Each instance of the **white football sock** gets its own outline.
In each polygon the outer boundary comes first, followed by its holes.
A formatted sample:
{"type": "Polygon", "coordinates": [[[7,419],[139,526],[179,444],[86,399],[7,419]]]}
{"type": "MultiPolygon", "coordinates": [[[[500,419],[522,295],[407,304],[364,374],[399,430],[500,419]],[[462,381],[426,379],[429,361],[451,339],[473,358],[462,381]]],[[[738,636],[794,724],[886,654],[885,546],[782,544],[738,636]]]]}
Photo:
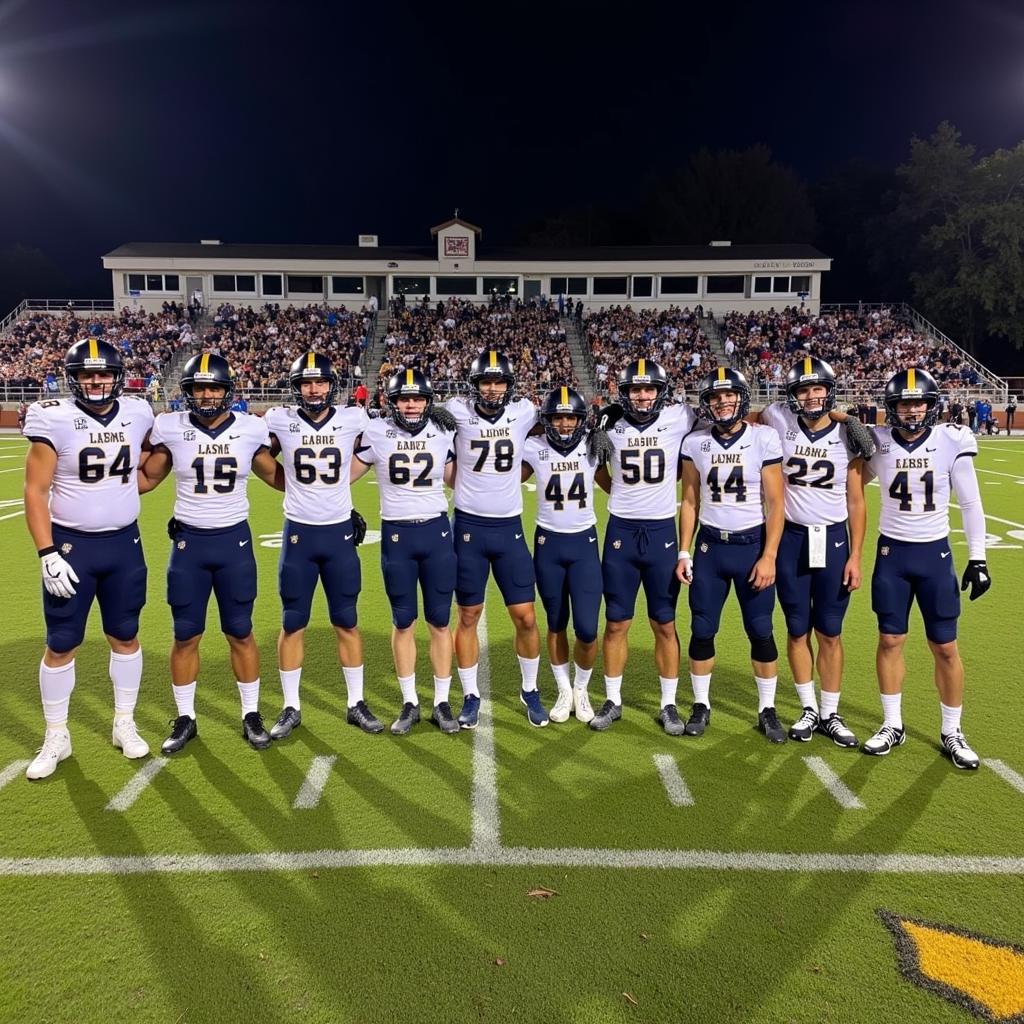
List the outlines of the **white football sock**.
{"type": "Polygon", "coordinates": [[[447,677],[437,677],[436,674],[433,678],[434,686],[434,706],[450,701],[450,692],[452,679],[450,675],[447,677]]]}
{"type": "Polygon", "coordinates": [[[398,677],[398,681],[404,703],[419,704],[418,696],[416,692],[416,677],[415,672],[412,675],[404,677],[398,677]]]}
{"type": "Polygon", "coordinates": [[[115,714],[118,717],[132,717],[137,703],[143,668],[143,658],[141,646],[131,654],[121,654],[111,651],[109,661],[109,675],[113,685],[115,714]]]}
{"type": "Polygon", "coordinates": [[[592,675],[593,669],[585,669],[574,663],[574,678],[573,685],[575,689],[586,690],[589,684],[592,675]]]}
{"type": "Polygon", "coordinates": [[[458,667],[458,673],[462,690],[464,696],[480,696],[477,681],[478,663],[466,668],[458,667]]]}
{"type": "Polygon", "coordinates": [[[342,667],[347,693],[347,706],[351,708],[364,699],[364,665],[352,667],[342,667]]]}
{"type": "Polygon", "coordinates": [[[694,703],[702,704],[711,708],[709,696],[711,680],[711,674],[695,674],[691,672],[690,675],[694,698],[694,703]]]}
{"type": "Polygon", "coordinates": [[[759,713],[768,707],[774,707],[777,684],[777,677],[760,677],[754,676],[758,692],[758,711],[759,713]]]}
{"type": "Polygon", "coordinates": [[[961,725],[961,721],[962,705],[958,707],[949,707],[940,702],[941,718],[941,731],[942,735],[949,735],[960,731],[961,725]]]}
{"type": "Polygon", "coordinates": [[[820,697],[820,715],[823,721],[838,713],[840,691],[833,692],[822,690],[820,697]]]}
{"type": "Polygon", "coordinates": [[[195,680],[191,683],[184,685],[172,685],[172,690],[179,717],[186,716],[194,720],[196,716],[194,703],[197,684],[195,680]]]}
{"type": "Polygon", "coordinates": [[[296,710],[300,710],[300,700],[299,693],[302,668],[292,670],[279,670],[283,696],[283,707],[292,707],[296,710]]]}
{"type": "Polygon", "coordinates": [[[569,663],[564,664],[552,664],[551,668],[559,691],[569,690],[572,686],[569,673],[569,663]]]}
{"type": "Polygon", "coordinates": [[[39,682],[44,719],[48,728],[63,728],[66,724],[69,714],[70,697],[75,685],[76,676],[74,659],[66,665],[59,667],[50,667],[41,661],[39,671],[39,682]]]}
{"type": "Polygon", "coordinates": [[[522,677],[522,690],[525,692],[532,692],[537,690],[537,682],[539,670],[540,660],[539,656],[535,658],[527,658],[517,655],[522,677]]]}
{"type": "Polygon", "coordinates": [[[678,677],[672,678],[668,678],[659,676],[661,695],[661,706],[664,707],[670,704],[675,705],[678,686],[678,677]]]}
{"type": "Polygon", "coordinates": [[[810,708],[815,711],[818,711],[818,705],[815,694],[815,689],[813,681],[805,683],[794,683],[802,709],[803,708],[810,708]]]}
{"type": "Polygon", "coordinates": [[[883,711],[883,724],[895,728],[902,729],[903,725],[901,710],[902,693],[888,695],[889,694],[880,694],[883,711]]]}
{"type": "Polygon", "coordinates": [[[604,678],[605,686],[606,699],[613,701],[614,704],[621,706],[621,696],[622,676],[612,677],[606,675],[604,678]]]}
{"type": "Polygon", "coordinates": [[[260,679],[258,678],[251,682],[245,683],[237,681],[238,690],[240,695],[242,716],[243,717],[247,714],[258,711],[259,703],[259,699],[260,679]]]}

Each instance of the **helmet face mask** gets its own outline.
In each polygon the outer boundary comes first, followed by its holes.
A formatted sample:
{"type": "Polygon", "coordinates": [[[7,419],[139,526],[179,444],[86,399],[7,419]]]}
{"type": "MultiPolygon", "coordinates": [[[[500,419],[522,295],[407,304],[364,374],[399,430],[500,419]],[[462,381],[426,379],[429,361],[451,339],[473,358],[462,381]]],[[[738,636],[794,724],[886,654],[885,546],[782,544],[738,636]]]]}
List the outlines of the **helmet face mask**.
{"type": "Polygon", "coordinates": [[[586,404],[581,394],[572,388],[560,387],[552,390],[544,399],[539,414],[548,441],[555,449],[564,454],[577,447],[587,430],[586,404]],[[575,417],[575,427],[567,435],[555,428],[554,419],[565,417],[575,417]]]}
{"type": "Polygon", "coordinates": [[[124,391],[125,371],[120,354],[112,344],[94,339],[86,339],[75,344],[70,348],[65,358],[65,373],[69,391],[80,404],[93,408],[102,408],[112,403],[124,391]],[[79,375],[108,374],[112,377],[108,383],[84,385],[79,381],[79,375]],[[87,387],[99,390],[90,395],[87,387]]]}
{"type": "Polygon", "coordinates": [[[515,382],[515,378],[511,365],[505,356],[493,350],[489,350],[480,354],[474,361],[470,370],[469,378],[475,403],[488,415],[497,415],[506,407],[511,400],[515,382]],[[488,382],[505,382],[507,389],[499,396],[485,397],[482,391],[482,385],[488,382]]]}
{"type": "Polygon", "coordinates": [[[289,372],[289,380],[294,400],[299,407],[314,416],[321,414],[335,404],[339,388],[339,381],[330,361],[327,357],[311,351],[294,360],[289,372]],[[317,397],[307,396],[302,393],[302,384],[310,381],[326,381],[330,386],[325,394],[317,397]]]}
{"type": "Polygon", "coordinates": [[[702,381],[699,392],[699,407],[702,415],[713,427],[728,429],[745,418],[749,412],[750,402],[750,389],[745,378],[740,372],[730,368],[721,368],[711,373],[702,381]],[[713,411],[712,403],[716,396],[725,393],[733,393],[736,399],[732,412],[725,416],[719,416],[713,411]]]}
{"type": "Polygon", "coordinates": [[[669,382],[664,370],[659,364],[651,360],[641,359],[630,362],[618,375],[618,400],[629,419],[638,424],[647,423],[655,419],[667,401],[669,393],[669,382]],[[656,393],[652,400],[642,399],[634,399],[632,392],[636,390],[653,388],[656,393]],[[644,409],[638,405],[637,401],[645,404],[644,409]]]}
{"type": "Polygon", "coordinates": [[[931,374],[923,370],[912,369],[899,372],[890,379],[886,386],[884,399],[887,425],[913,434],[926,430],[937,422],[939,414],[939,393],[938,386],[931,374]],[[908,414],[906,407],[901,414],[899,406],[905,403],[925,406],[923,413],[908,414]]]}
{"type": "Polygon", "coordinates": [[[421,371],[408,369],[392,375],[387,384],[386,399],[389,416],[395,424],[408,433],[416,434],[427,425],[434,403],[434,394],[431,382],[421,371]],[[413,420],[401,411],[400,404],[403,399],[424,399],[423,411],[413,420]]]}
{"type": "Polygon", "coordinates": [[[181,388],[186,406],[192,413],[201,418],[211,420],[228,411],[234,398],[235,386],[228,364],[224,358],[210,353],[194,356],[185,364],[181,380],[181,388]],[[206,397],[197,398],[194,392],[209,387],[223,390],[223,395],[218,399],[206,397]]]}
{"type": "Polygon", "coordinates": [[[805,357],[793,365],[787,376],[785,388],[788,409],[802,418],[814,421],[822,418],[835,408],[836,396],[836,379],[831,365],[823,360],[813,357],[805,357]],[[824,397],[806,395],[799,397],[801,390],[811,390],[815,388],[824,388],[824,397]]]}

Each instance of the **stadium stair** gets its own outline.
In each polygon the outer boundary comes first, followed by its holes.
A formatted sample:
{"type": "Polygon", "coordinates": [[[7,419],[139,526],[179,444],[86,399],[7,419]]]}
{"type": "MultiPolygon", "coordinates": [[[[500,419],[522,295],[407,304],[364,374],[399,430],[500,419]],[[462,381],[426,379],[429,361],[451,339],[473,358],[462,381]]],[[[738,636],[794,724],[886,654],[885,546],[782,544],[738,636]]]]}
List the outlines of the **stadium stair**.
{"type": "Polygon", "coordinates": [[[560,318],[560,324],[566,333],[566,341],[575,375],[585,399],[589,404],[596,392],[595,382],[593,372],[593,363],[585,347],[583,337],[574,318],[562,314],[560,318]]]}

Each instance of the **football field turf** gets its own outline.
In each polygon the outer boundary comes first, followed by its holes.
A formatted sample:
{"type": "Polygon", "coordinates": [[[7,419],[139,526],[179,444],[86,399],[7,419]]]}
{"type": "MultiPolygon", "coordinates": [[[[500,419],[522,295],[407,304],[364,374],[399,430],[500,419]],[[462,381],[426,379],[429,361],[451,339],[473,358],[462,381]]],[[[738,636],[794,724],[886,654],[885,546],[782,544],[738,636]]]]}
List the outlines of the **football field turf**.
{"type": "MultiPolygon", "coordinates": [[[[129,762],[110,746],[111,690],[98,614],[78,658],[70,725],[75,754],[48,780],[29,784],[23,770],[43,735],[36,676],[43,635],[37,560],[21,514],[22,441],[0,435],[0,549],[6,569],[0,679],[0,1021],[308,1022],[491,1021],[966,1021],[972,1011],[996,1020],[1024,1019],[1024,709],[1019,680],[1024,642],[1024,442],[981,439],[977,463],[988,522],[993,589],[978,603],[964,602],[960,634],[968,681],[963,729],[984,762],[977,773],[957,772],[938,751],[938,704],[919,613],[913,612],[904,709],[909,741],[886,758],[872,759],[824,740],[771,746],[755,731],[756,693],[735,602],[730,600],[719,639],[711,727],[701,740],[667,738],[657,724],[658,682],[641,598],[623,687],[624,717],[608,733],[596,734],[575,721],[533,730],[522,712],[509,620],[492,585],[487,606],[481,676],[492,697],[477,732],[445,737],[425,721],[409,737],[367,736],[344,723],[344,690],[321,595],[308,633],[301,729],[263,754],[249,749],[240,736],[238,694],[212,608],[197,696],[199,739],[172,760],[157,754],[174,712],[166,661],[172,626],[163,593],[173,482],[144,497],[141,526],[151,577],[141,631],[146,661],[137,721],[155,754],[129,762]]],[[[249,489],[261,582],[254,623],[262,654],[262,711],[271,722],[281,707],[274,647],[280,618],[276,582],[281,496],[253,479],[249,489]]],[[[389,647],[390,618],[379,569],[379,533],[361,548],[367,701],[389,723],[401,705],[389,647]]],[[[868,586],[853,597],[844,632],[847,658],[841,712],[862,740],[882,721],[874,672],[875,625],[868,586]]],[[[800,712],[783,658],[777,704],[787,726],[800,712]]],[[[357,506],[377,529],[377,493],[371,477],[355,487],[357,506]]],[[[878,488],[871,487],[865,579],[873,562],[878,488]]],[[[419,698],[430,706],[430,671],[420,626],[419,698]]],[[[548,699],[555,689],[544,654],[540,687],[548,699]]],[[[684,594],[678,618],[684,649],[689,636],[684,594]]],[[[955,532],[954,557],[962,571],[967,549],[955,532]]],[[[526,521],[531,534],[534,492],[526,486],[526,521]]],[[[599,660],[590,696],[603,700],[599,660]]],[[[685,662],[679,703],[690,704],[685,662]]]]}

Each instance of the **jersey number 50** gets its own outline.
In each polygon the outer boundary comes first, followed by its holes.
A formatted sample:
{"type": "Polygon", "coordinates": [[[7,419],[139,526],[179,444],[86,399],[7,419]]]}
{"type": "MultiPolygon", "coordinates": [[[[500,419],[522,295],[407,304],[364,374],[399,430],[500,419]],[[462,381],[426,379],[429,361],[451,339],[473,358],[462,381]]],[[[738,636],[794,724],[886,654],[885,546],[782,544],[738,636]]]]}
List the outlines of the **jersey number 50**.
{"type": "Polygon", "coordinates": [[[659,449],[624,449],[621,453],[620,463],[622,484],[636,484],[640,482],[651,484],[663,482],[665,475],[665,453],[659,449]]]}

